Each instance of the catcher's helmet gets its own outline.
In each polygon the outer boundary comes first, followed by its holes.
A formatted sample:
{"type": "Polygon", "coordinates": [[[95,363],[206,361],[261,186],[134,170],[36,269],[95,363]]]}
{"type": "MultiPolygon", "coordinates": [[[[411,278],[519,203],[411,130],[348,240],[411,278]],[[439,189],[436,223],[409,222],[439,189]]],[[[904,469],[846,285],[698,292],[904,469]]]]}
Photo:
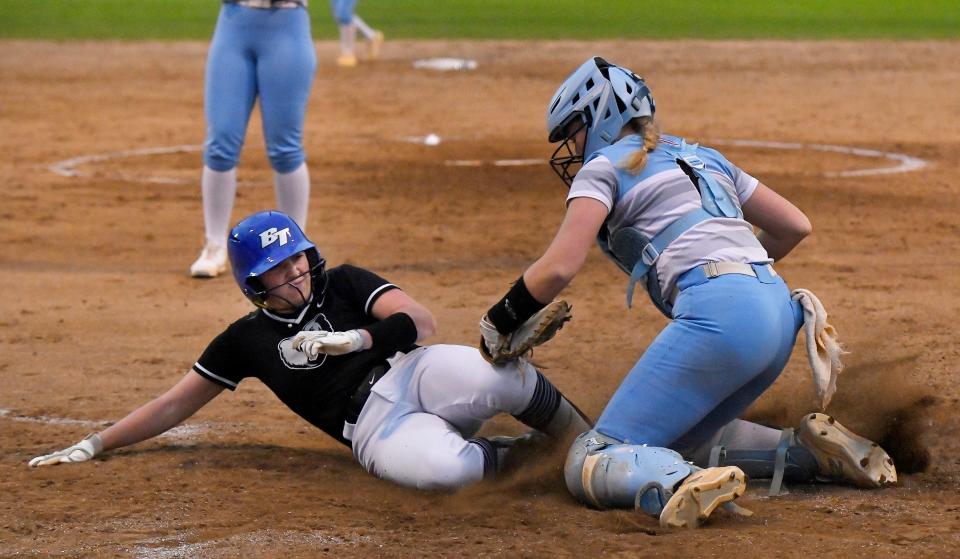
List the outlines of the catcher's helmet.
{"type": "Polygon", "coordinates": [[[239,222],[232,230],[229,236],[227,246],[234,279],[246,297],[258,306],[263,306],[267,297],[267,293],[260,279],[261,275],[299,252],[304,252],[307,257],[310,268],[312,290],[315,297],[321,297],[325,287],[325,260],[321,257],[314,244],[307,238],[294,220],[285,214],[277,211],[264,211],[252,215],[239,222]]]}
{"type": "Polygon", "coordinates": [[[627,69],[610,63],[599,57],[592,57],[585,62],[564,81],[553,96],[547,111],[548,140],[552,142],[564,141],[551,158],[554,169],[568,185],[573,180],[567,168],[574,163],[580,163],[594,152],[609,145],[616,140],[624,126],[633,118],[653,115],[655,111],[655,102],[651,92],[641,77],[627,69]],[[586,139],[583,153],[578,155],[569,143],[574,134],[586,126],[586,139]],[[570,125],[578,122],[582,125],[578,128],[570,125]],[[567,152],[560,156],[562,150],[567,152]]]}

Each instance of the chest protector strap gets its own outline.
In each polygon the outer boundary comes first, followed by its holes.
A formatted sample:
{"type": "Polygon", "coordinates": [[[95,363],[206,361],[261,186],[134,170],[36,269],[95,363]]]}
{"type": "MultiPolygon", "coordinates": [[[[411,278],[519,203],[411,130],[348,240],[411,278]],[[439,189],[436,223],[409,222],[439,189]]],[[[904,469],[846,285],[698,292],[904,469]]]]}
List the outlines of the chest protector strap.
{"type": "MultiPolygon", "coordinates": [[[[623,227],[608,234],[606,226],[602,227],[597,239],[601,249],[630,277],[626,297],[627,306],[631,307],[636,284],[643,281],[653,303],[667,318],[672,318],[672,305],[662,296],[656,270],[656,262],[662,252],[674,241],[692,227],[706,220],[719,217],[742,218],[742,211],[730,198],[729,194],[706,169],[706,165],[696,154],[697,144],[691,145],[682,140],[679,149],[672,153],[677,163],[692,180],[701,196],[702,207],[684,214],[650,240],[635,227],[623,227]]],[[[661,145],[658,149],[671,149],[661,145]]]]}

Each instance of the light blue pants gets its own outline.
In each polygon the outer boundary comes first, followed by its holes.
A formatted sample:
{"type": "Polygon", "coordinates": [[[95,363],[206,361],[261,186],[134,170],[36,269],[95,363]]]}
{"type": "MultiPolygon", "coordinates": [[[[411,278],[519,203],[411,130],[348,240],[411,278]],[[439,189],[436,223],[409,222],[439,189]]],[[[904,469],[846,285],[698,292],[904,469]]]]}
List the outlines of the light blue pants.
{"type": "Polygon", "coordinates": [[[247,126],[255,101],[259,97],[268,156],[273,169],[279,173],[288,173],[297,169],[305,160],[302,139],[304,117],[316,66],[316,56],[311,37],[309,16],[305,9],[257,9],[224,3],[221,9],[207,60],[205,84],[205,113],[208,126],[204,152],[204,164],[216,171],[229,171],[237,165],[247,126]]]}
{"type": "Polygon", "coordinates": [[[766,267],[754,266],[760,277],[730,274],[708,280],[699,268],[681,275],[678,285],[681,289],[674,306],[674,320],[661,332],[628,374],[607,405],[597,423],[596,431],[627,443],[670,448],[692,447],[704,441],[722,427],[742,414],[777,378],[787,363],[802,321],[800,306],[790,300],[788,288],[779,276],[771,276],[766,267]]]}
{"type": "Polygon", "coordinates": [[[338,25],[347,25],[352,22],[355,10],[357,0],[330,0],[331,11],[335,20],[338,25]]]}

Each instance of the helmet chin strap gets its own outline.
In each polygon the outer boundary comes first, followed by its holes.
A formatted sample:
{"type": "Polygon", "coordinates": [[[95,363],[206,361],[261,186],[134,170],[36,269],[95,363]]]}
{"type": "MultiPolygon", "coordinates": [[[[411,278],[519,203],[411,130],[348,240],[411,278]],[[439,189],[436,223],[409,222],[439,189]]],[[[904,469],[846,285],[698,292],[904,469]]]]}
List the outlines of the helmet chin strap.
{"type": "Polygon", "coordinates": [[[311,274],[312,270],[308,268],[305,272],[294,277],[284,283],[269,289],[265,291],[265,301],[272,297],[279,299],[287,303],[290,308],[288,311],[276,311],[279,312],[286,312],[295,313],[302,309],[304,305],[308,304],[312,298],[312,292],[310,297],[306,296],[300,288],[291,283],[304,276],[311,274]],[[292,287],[300,295],[301,303],[297,304],[283,296],[272,292],[284,286],[292,287]]]}

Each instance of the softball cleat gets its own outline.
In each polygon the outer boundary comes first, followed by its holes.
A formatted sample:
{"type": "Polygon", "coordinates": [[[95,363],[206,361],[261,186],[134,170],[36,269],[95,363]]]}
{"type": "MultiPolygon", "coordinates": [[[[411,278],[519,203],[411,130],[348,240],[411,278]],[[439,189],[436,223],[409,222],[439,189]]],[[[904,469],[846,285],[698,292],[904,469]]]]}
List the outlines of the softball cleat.
{"type": "Polygon", "coordinates": [[[226,248],[222,246],[207,244],[203,249],[200,255],[190,268],[190,273],[193,278],[212,278],[218,276],[226,271],[228,262],[226,248]]]}
{"type": "Polygon", "coordinates": [[[830,416],[822,413],[813,413],[805,417],[797,431],[797,440],[813,454],[818,463],[821,475],[833,480],[841,480],[863,488],[876,488],[897,482],[897,474],[895,466],[890,456],[877,444],[853,433],[830,416]]]}
{"type": "Polygon", "coordinates": [[[370,39],[369,48],[369,58],[374,61],[380,57],[381,52],[384,41],[384,34],[380,31],[376,31],[370,39]]]}
{"type": "Polygon", "coordinates": [[[667,502],[659,517],[660,526],[666,528],[695,528],[705,521],[716,508],[735,499],[744,493],[746,486],[746,477],[742,470],[735,466],[707,468],[696,472],[687,477],[667,502]]]}
{"type": "Polygon", "coordinates": [[[348,68],[357,66],[358,61],[356,56],[352,54],[343,54],[338,57],[336,61],[337,65],[340,67],[348,68]]]}

